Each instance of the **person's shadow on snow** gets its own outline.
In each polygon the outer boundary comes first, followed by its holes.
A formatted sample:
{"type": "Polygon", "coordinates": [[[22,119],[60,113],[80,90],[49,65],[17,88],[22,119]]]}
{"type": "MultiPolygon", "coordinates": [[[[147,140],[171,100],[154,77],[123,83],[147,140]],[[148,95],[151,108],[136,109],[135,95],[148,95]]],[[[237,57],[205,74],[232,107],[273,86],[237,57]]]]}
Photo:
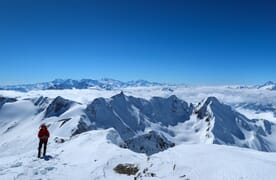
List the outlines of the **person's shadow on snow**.
{"type": "Polygon", "coordinates": [[[48,161],[54,158],[50,155],[47,155],[41,158],[42,159],[46,160],[44,161],[48,161]]]}

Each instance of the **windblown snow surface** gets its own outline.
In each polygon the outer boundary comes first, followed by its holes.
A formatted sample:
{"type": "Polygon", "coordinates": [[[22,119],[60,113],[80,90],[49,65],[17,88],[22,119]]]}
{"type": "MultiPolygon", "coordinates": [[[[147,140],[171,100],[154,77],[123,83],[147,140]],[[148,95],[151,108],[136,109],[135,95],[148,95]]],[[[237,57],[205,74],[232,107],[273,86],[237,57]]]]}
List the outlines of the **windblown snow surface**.
{"type": "Polygon", "coordinates": [[[26,92],[0,91],[0,179],[7,180],[16,179],[37,180],[98,179],[122,180],[127,179],[165,179],[204,180],[276,180],[276,137],[275,118],[276,92],[265,89],[251,88],[243,89],[225,86],[217,87],[205,87],[155,86],[153,87],[128,87],[114,90],[96,89],[44,90],[26,92]],[[46,123],[51,134],[48,144],[47,156],[43,159],[37,159],[38,140],[36,134],[41,123],[46,123]],[[139,170],[133,175],[120,174],[113,169],[120,164],[127,166],[131,164],[139,170]]]}
{"type": "MultiPolygon", "coordinates": [[[[135,153],[129,150],[120,148],[112,143],[116,137],[112,129],[108,130],[100,130],[84,133],[71,139],[70,141],[60,145],[51,142],[49,145],[49,155],[51,156],[48,161],[36,158],[36,143],[29,146],[34,150],[28,150],[21,148],[12,152],[8,152],[1,154],[0,171],[0,175],[1,179],[88,179],[134,179],[134,176],[119,175],[113,171],[114,167],[119,164],[131,163],[137,165],[142,172],[144,171],[155,174],[153,178],[147,173],[141,174],[141,179],[191,179],[200,180],[204,179],[213,180],[238,180],[242,179],[253,180],[273,180],[276,176],[275,170],[276,166],[276,153],[265,153],[252,150],[220,145],[187,145],[183,144],[148,157],[143,154],[135,153]]],[[[3,153],[3,149],[9,147],[1,147],[3,153]]]]}

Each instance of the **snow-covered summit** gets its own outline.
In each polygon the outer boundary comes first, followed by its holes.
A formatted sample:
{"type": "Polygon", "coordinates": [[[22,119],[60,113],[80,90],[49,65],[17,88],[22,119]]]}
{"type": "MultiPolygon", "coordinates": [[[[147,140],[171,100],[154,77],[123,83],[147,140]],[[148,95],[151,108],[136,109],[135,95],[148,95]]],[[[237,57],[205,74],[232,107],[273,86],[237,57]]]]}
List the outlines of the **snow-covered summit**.
{"type": "Polygon", "coordinates": [[[232,108],[232,107],[219,102],[215,97],[209,97],[198,105],[195,110],[195,114],[197,114],[198,118],[204,120],[208,125],[206,132],[206,137],[211,138],[213,143],[218,144],[235,145],[233,146],[245,147],[265,151],[276,151],[275,140],[271,140],[275,137],[275,132],[273,135],[271,130],[276,128],[275,124],[272,123],[266,120],[257,119],[251,120],[247,118],[232,108]]]}
{"type": "Polygon", "coordinates": [[[264,85],[260,85],[256,88],[260,89],[269,90],[276,90],[276,83],[273,82],[273,81],[269,81],[263,84],[264,85]]]}
{"type": "Polygon", "coordinates": [[[141,98],[137,98],[132,96],[127,96],[122,92],[108,99],[100,98],[95,99],[92,103],[88,105],[85,111],[89,118],[95,128],[115,128],[119,133],[123,139],[127,139],[139,134],[139,133],[143,132],[148,128],[152,128],[153,125],[160,127],[174,126],[179,123],[187,121],[192,113],[193,106],[179,99],[175,96],[171,96],[167,98],[154,97],[150,100],[146,100],[141,98]]]}

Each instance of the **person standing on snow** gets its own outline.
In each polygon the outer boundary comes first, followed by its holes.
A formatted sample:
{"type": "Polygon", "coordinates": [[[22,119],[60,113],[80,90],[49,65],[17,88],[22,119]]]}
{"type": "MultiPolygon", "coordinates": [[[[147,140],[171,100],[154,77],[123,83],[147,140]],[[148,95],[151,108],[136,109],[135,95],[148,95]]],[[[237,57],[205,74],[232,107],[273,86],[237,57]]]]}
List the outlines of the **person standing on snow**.
{"type": "Polygon", "coordinates": [[[40,129],[38,133],[39,142],[38,153],[38,158],[40,158],[41,154],[41,150],[43,144],[44,146],[43,157],[44,155],[45,157],[46,153],[48,138],[50,137],[50,134],[48,130],[46,125],[44,124],[43,123],[40,127],[40,129]]]}

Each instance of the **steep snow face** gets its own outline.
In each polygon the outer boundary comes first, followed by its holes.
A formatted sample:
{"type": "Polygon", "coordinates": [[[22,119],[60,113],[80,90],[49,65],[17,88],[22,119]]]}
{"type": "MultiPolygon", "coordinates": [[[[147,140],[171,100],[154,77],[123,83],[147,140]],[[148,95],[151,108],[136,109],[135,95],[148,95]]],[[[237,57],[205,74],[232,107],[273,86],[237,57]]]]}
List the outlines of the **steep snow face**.
{"type": "Polygon", "coordinates": [[[100,98],[96,99],[87,107],[86,112],[94,128],[108,128],[112,127],[117,130],[124,140],[131,138],[136,135],[145,131],[146,127],[150,127],[154,124],[161,126],[173,126],[179,123],[189,120],[191,114],[193,109],[192,105],[189,106],[187,103],[179,99],[175,95],[168,98],[159,98],[155,97],[148,101],[144,99],[127,96],[123,93],[119,94],[108,99],[100,98]]]}
{"type": "Polygon", "coordinates": [[[48,118],[54,116],[58,117],[65,112],[70,109],[70,108],[73,104],[73,102],[69,100],[63,98],[59,96],[57,97],[56,97],[48,107],[47,107],[45,115],[45,118],[48,118]]]}
{"type": "Polygon", "coordinates": [[[37,108],[38,106],[38,110],[37,114],[41,113],[43,111],[47,108],[50,103],[51,99],[50,99],[47,97],[39,96],[41,97],[30,99],[37,108]]]}
{"type": "Polygon", "coordinates": [[[264,151],[275,151],[275,143],[273,146],[269,140],[272,133],[271,129],[275,128],[274,124],[268,121],[264,120],[249,120],[243,115],[234,110],[229,106],[221,103],[214,97],[210,97],[201,103],[196,107],[195,112],[198,116],[199,119],[204,120],[208,123],[209,127],[206,131],[206,137],[211,136],[207,133],[212,133],[211,138],[213,138],[213,143],[218,144],[224,144],[250,148],[259,150],[264,151]]]}
{"type": "Polygon", "coordinates": [[[174,95],[171,96],[165,99],[164,98],[154,97],[150,100],[150,107],[143,107],[143,110],[148,117],[152,117],[152,122],[157,123],[162,123],[162,125],[167,126],[172,125],[170,126],[175,126],[177,123],[184,122],[190,119],[190,115],[191,115],[193,110],[193,106],[191,103],[190,105],[184,101],[181,100],[174,95]]]}
{"type": "Polygon", "coordinates": [[[145,126],[144,122],[138,122],[138,121],[132,112],[131,109],[126,109],[128,108],[127,103],[126,101],[122,101],[119,107],[113,107],[107,100],[102,98],[98,98],[93,101],[86,109],[86,113],[88,116],[92,124],[92,128],[94,129],[101,128],[107,129],[112,127],[116,129],[124,139],[126,139],[133,136],[140,130],[145,128],[145,126]],[[119,108],[119,112],[116,112],[115,108],[119,108]]]}
{"type": "Polygon", "coordinates": [[[214,121],[212,130],[211,130],[214,135],[215,139],[214,140],[215,143],[219,143],[219,141],[223,141],[227,144],[235,144],[235,142],[233,135],[239,139],[245,139],[244,135],[238,126],[237,123],[236,119],[239,118],[239,114],[232,110],[231,107],[220,103],[215,97],[209,97],[204,101],[202,106],[198,111],[199,118],[202,119],[204,118],[207,122],[212,120],[213,119],[214,121]]]}

